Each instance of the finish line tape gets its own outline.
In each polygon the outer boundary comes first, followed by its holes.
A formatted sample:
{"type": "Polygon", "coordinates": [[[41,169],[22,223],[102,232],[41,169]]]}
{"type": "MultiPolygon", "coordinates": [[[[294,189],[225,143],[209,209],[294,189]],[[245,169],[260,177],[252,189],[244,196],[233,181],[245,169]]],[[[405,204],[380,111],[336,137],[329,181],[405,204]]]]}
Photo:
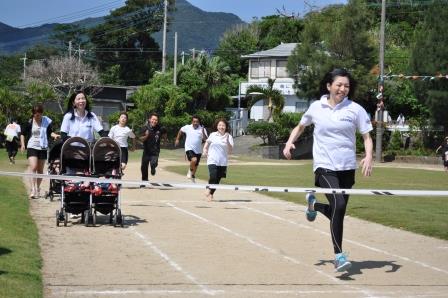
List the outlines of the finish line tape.
{"type": "Polygon", "coordinates": [[[101,183],[114,183],[122,185],[134,186],[138,187],[143,186],[154,189],[180,189],[184,188],[195,189],[207,189],[211,188],[225,190],[261,192],[304,193],[336,194],[357,195],[401,196],[429,196],[448,197],[448,190],[432,191],[434,190],[387,190],[365,189],[343,189],[321,188],[280,187],[264,186],[238,185],[209,184],[191,183],[165,183],[136,180],[128,180],[101,178],[97,178],[90,176],[77,176],[61,175],[39,174],[15,172],[8,172],[0,171],[0,176],[6,176],[51,179],[55,180],[76,181],[81,181],[101,183]]]}

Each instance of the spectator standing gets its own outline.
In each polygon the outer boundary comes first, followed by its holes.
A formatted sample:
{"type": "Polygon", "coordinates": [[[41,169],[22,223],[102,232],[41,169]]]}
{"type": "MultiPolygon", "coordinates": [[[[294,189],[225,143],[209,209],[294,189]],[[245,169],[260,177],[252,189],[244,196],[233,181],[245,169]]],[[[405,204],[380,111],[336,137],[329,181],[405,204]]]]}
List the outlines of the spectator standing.
{"type": "MultiPolygon", "coordinates": [[[[32,116],[24,127],[21,137],[21,151],[27,150],[28,168],[30,173],[43,174],[43,170],[47,156],[47,152],[50,138],[58,139],[61,136],[53,132],[52,125],[52,120],[48,117],[43,115],[44,110],[42,105],[38,104],[32,108],[32,116]]],[[[40,189],[42,178],[31,178],[31,189],[30,198],[39,198],[41,194],[40,189]]]]}

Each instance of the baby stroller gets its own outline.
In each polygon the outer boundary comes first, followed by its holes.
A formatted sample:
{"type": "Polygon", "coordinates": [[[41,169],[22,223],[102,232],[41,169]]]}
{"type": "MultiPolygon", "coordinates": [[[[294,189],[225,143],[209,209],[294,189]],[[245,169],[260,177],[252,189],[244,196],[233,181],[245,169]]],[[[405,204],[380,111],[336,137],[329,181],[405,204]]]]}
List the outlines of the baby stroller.
{"type": "MultiPolygon", "coordinates": [[[[112,139],[108,137],[102,137],[95,144],[92,151],[92,157],[93,161],[92,174],[96,177],[102,177],[112,179],[121,179],[121,150],[119,145],[112,139]]],[[[94,209],[93,216],[95,222],[96,213],[97,211],[105,215],[109,215],[109,223],[115,226],[119,225],[123,227],[124,223],[124,218],[121,211],[121,195],[120,191],[121,185],[118,183],[94,183],[92,190],[92,205],[94,209]]]]}
{"type": "MultiPolygon", "coordinates": [[[[50,175],[60,175],[60,164],[61,150],[63,143],[62,141],[58,141],[53,143],[50,147],[48,154],[48,166],[47,173],[50,175]]],[[[50,179],[49,190],[45,194],[45,198],[48,199],[48,198],[52,201],[55,195],[61,195],[61,188],[62,184],[61,180],[50,179]]]]}
{"type": "MultiPolygon", "coordinates": [[[[61,209],[56,211],[56,221],[57,227],[62,220],[67,227],[68,213],[75,214],[81,214],[81,222],[92,220],[91,203],[91,184],[77,181],[61,181],[61,209]]],[[[61,149],[60,166],[60,175],[81,176],[90,176],[90,169],[91,153],[89,144],[85,139],[78,137],[72,137],[64,142],[61,149]]]]}

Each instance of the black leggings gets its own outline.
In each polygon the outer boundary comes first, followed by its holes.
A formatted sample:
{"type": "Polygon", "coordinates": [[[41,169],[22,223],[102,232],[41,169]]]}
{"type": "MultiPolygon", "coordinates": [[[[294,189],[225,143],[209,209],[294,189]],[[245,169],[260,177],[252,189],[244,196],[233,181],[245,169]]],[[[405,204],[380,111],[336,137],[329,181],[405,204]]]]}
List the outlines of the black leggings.
{"type": "Polygon", "coordinates": [[[16,155],[18,151],[18,144],[15,138],[14,140],[10,142],[11,141],[5,141],[5,145],[8,155],[9,158],[14,158],[16,155]]]}
{"type": "Polygon", "coordinates": [[[150,165],[151,169],[155,169],[158,165],[158,159],[159,155],[150,155],[143,153],[141,161],[141,170],[142,180],[144,181],[148,181],[148,171],[150,165]]]}
{"type": "MultiPolygon", "coordinates": [[[[314,206],[315,210],[320,212],[326,216],[330,221],[330,226],[331,236],[335,254],[342,252],[343,226],[346,209],[348,203],[349,195],[335,194],[325,194],[330,204],[316,203],[314,206]]],[[[324,188],[335,188],[350,189],[354,184],[355,170],[339,171],[334,171],[322,168],[318,168],[315,172],[315,185],[324,188]]]]}
{"type": "MultiPolygon", "coordinates": [[[[211,165],[208,165],[209,173],[209,184],[219,184],[221,179],[226,177],[226,173],[227,167],[225,166],[218,166],[213,164],[209,164],[211,165]]],[[[210,194],[213,195],[216,190],[211,188],[210,190],[210,194]]]]}

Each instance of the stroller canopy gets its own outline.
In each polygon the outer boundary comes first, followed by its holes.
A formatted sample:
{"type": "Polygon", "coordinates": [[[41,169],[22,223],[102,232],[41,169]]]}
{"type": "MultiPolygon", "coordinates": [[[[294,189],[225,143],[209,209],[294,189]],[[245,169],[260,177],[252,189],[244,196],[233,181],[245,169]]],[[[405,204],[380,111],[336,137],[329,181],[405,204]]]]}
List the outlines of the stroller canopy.
{"type": "Polygon", "coordinates": [[[98,140],[94,145],[92,154],[93,158],[93,170],[94,174],[99,175],[112,175],[119,176],[121,171],[120,172],[121,164],[121,150],[118,144],[112,139],[108,137],[103,137],[98,140]]]}
{"type": "Polygon", "coordinates": [[[80,137],[72,137],[65,141],[62,146],[61,153],[61,174],[67,173],[67,169],[69,168],[71,172],[90,173],[90,158],[91,154],[90,147],[87,141],[80,137]]]}

